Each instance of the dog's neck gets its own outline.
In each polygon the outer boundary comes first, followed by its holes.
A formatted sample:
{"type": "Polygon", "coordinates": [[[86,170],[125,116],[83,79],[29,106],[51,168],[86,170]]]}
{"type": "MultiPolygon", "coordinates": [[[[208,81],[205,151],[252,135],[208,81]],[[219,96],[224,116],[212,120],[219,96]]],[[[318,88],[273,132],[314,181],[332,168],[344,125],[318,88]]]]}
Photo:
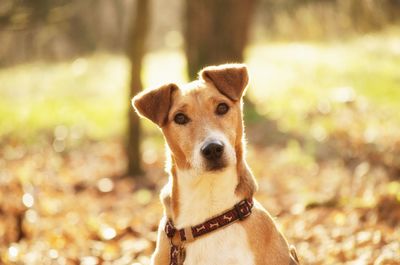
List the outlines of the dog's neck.
{"type": "Polygon", "coordinates": [[[178,196],[178,198],[172,198],[178,205],[179,213],[175,216],[174,221],[177,228],[196,225],[203,222],[211,217],[217,215],[230,208],[242,199],[235,192],[238,182],[237,171],[235,167],[229,167],[221,171],[197,175],[194,171],[190,170],[176,171],[176,176],[175,181],[178,183],[172,183],[178,187],[172,194],[172,196],[178,196]]]}

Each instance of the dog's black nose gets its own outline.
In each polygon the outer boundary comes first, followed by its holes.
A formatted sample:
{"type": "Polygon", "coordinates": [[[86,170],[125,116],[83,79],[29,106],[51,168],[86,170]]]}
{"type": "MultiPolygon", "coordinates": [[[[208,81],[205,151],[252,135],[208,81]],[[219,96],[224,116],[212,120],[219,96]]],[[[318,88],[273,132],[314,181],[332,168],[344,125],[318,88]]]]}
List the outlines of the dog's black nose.
{"type": "Polygon", "coordinates": [[[224,150],[224,146],[222,142],[218,141],[211,141],[206,143],[202,146],[201,151],[202,155],[208,160],[216,160],[220,158],[221,158],[222,155],[224,150]]]}

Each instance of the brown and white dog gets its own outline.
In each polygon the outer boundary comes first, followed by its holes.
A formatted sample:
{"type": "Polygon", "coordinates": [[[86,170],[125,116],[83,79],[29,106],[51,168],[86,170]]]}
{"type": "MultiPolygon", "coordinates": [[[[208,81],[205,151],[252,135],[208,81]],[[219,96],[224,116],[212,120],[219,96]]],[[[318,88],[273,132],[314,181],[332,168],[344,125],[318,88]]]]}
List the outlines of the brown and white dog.
{"type": "Polygon", "coordinates": [[[251,199],[257,188],[256,182],[245,160],[244,129],[242,115],[242,98],[247,87],[249,78],[246,66],[242,64],[225,64],[225,65],[205,67],[199,74],[199,79],[184,85],[168,84],[158,88],[142,92],[133,98],[132,103],[137,112],[157,124],[164,134],[170,159],[167,166],[169,181],[160,194],[164,207],[164,215],[160,223],[156,249],[151,260],[151,264],[159,265],[176,264],[199,265],[280,265],[299,264],[296,254],[279,231],[269,213],[256,201],[249,216],[193,240],[193,236],[186,242],[169,238],[164,230],[168,221],[174,224],[174,230],[194,231],[193,227],[225,212],[244,199],[251,199]],[[172,261],[172,245],[178,244],[178,250],[184,249],[185,253],[179,261],[172,261]]]}

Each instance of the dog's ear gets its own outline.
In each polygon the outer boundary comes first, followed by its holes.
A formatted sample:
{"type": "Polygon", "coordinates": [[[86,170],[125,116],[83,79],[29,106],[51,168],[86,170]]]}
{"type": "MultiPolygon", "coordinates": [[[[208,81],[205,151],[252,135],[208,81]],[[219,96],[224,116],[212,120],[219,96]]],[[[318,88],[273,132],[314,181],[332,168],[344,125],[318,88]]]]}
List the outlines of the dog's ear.
{"type": "Polygon", "coordinates": [[[168,84],[158,88],[150,90],[146,90],[142,92],[135,96],[132,100],[132,105],[135,109],[138,114],[149,119],[155,123],[160,127],[164,126],[167,121],[168,115],[172,102],[172,95],[173,91],[179,89],[176,84],[168,84]]]}
{"type": "Polygon", "coordinates": [[[237,101],[241,99],[248,84],[249,78],[247,69],[246,65],[242,64],[224,64],[217,66],[210,66],[203,69],[200,73],[200,78],[207,82],[207,81],[212,82],[215,86],[221,93],[229,98],[234,101],[237,101]]]}

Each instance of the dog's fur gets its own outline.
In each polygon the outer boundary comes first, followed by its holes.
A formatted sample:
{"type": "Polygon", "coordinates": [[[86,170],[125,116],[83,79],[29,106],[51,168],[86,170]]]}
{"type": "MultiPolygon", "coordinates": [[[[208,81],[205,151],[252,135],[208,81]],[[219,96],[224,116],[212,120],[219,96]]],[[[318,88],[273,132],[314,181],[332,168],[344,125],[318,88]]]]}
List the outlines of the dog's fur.
{"type": "MultiPolygon", "coordinates": [[[[242,97],[247,87],[249,78],[246,66],[241,64],[227,64],[223,65],[207,67],[200,72],[198,80],[179,87],[175,84],[168,84],[158,88],[142,92],[133,98],[132,103],[137,112],[157,124],[163,132],[167,145],[170,160],[168,164],[169,181],[160,194],[165,212],[159,226],[157,245],[150,264],[161,265],[169,264],[170,243],[164,232],[166,220],[171,218],[178,229],[199,224],[210,218],[223,212],[245,198],[251,198],[257,188],[256,182],[245,160],[244,149],[245,145],[242,112],[242,97]],[[202,157],[200,150],[206,141],[217,140],[223,143],[224,149],[220,165],[216,168],[210,169],[207,160],[202,157]],[[191,120],[184,125],[175,123],[174,118],[179,112],[184,114],[191,120]],[[223,115],[216,115],[216,107],[223,102],[229,106],[229,111],[223,115]]],[[[221,265],[225,264],[250,265],[285,265],[294,264],[286,239],[278,230],[271,215],[256,201],[252,214],[246,219],[215,231],[186,244],[186,258],[184,264],[195,265],[221,265]]]]}

